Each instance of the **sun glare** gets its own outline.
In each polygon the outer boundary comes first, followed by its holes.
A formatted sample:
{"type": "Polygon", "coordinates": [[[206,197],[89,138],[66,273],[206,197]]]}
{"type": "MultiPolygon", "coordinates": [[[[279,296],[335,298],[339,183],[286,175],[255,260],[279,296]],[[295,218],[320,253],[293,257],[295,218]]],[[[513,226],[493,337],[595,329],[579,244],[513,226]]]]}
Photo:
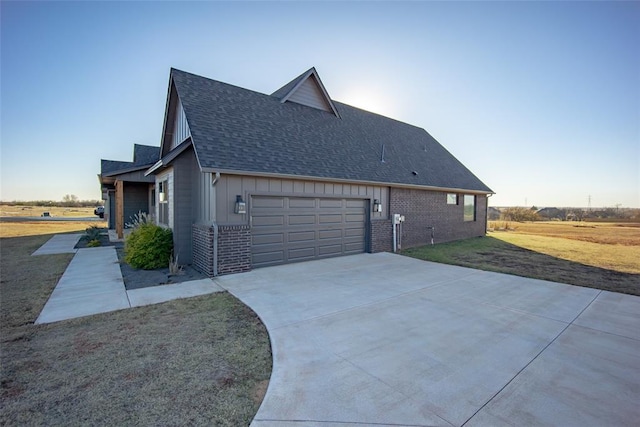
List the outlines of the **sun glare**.
{"type": "Polygon", "coordinates": [[[361,109],[371,112],[391,117],[393,117],[393,110],[392,106],[382,95],[374,90],[369,90],[362,88],[355,88],[345,93],[342,102],[361,109]]]}

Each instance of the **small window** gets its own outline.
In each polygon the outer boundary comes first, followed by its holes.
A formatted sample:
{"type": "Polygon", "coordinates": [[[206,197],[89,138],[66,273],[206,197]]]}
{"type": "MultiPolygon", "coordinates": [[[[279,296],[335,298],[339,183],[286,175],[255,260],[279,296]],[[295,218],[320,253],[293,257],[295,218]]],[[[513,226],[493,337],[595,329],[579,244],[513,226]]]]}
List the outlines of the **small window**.
{"type": "Polygon", "coordinates": [[[158,199],[159,204],[158,215],[158,221],[162,224],[169,225],[169,204],[168,183],[167,179],[159,182],[158,193],[158,199]]]}
{"type": "Polygon", "coordinates": [[[464,221],[475,221],[476,217],[475,200],[476,196],[472,195],[464,195],[464,221]]]}
{"type": "Polygon", "coordinates": [[[458,194],[452,193],[448,193],[447,196],[447,204],[453,205],[457,205],[458,203],[458,194]]]}

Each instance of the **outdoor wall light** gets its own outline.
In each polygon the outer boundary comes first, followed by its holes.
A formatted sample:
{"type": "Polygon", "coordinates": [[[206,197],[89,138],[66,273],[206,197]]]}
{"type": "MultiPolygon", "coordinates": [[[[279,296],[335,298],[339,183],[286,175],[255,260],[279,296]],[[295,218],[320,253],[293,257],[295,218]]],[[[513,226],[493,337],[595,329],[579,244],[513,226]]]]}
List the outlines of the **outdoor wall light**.
{"type": "Polygon", "coordinates": [[[246,204],[241,195],[237,195],[236,198],[235,206],[234,210],[235,214],[246,214],[246,204]]]}
{"type": "Polygon", "coordinates": [[[382,205],[378,199],[374,199],[373,204],[373,212],[382,212],[382,205]]]}

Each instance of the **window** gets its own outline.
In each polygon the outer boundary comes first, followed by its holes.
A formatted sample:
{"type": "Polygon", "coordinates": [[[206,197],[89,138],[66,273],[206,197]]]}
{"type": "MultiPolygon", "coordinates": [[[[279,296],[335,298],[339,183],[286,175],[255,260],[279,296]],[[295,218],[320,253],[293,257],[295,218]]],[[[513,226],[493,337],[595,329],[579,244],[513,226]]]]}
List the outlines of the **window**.
{"type": "Polygon", "coordinates": [[[447,196],[447,204],[456,205],[458,204],[458,194],[452,193],[448,193],[447,196]]]}
{"type": "Polygon", "coordinates": [[[158,222],[162,224],[169,225],[169,202],[168,181],[164,180],[159,182],[158,193],[159,197],[158,216],[158,222]]]}
{"type": "Polygon", "coordinates": [[[476,215],[475,202],[476,196],[472,195],[464,195],[464,221],[476,221],[476,215]]]}

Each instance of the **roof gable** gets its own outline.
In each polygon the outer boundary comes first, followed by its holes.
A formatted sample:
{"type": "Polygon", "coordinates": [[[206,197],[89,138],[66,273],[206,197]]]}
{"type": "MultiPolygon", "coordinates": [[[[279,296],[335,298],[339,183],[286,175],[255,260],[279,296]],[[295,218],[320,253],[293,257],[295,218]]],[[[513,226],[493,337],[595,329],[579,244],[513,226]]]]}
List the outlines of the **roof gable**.
{"type": "Polygon", "coordinates": [[[308,77],[304,74],[271,95],[267,95],[178,70],[172,70],[172,84],[182,104],[191,133],[189,143],[193,145],[198,164],[203,171],[230,172],[366,182],[393,185],[465,190],[486,193],[493,192],[429,134],[424,129],[337,102],[331,102],[342,120],[321,110],[282,100],[308,77]],[[384,163],[380,160],[384,149],[384,163]]]}
{"type": "Polygon", "coordinates": [[[340,118],[340,116],[335,106],[314,67],[313,67],[273,93],[272,95],[279,99],[283,103],[288,101],[329,112],[340,118]]]}

